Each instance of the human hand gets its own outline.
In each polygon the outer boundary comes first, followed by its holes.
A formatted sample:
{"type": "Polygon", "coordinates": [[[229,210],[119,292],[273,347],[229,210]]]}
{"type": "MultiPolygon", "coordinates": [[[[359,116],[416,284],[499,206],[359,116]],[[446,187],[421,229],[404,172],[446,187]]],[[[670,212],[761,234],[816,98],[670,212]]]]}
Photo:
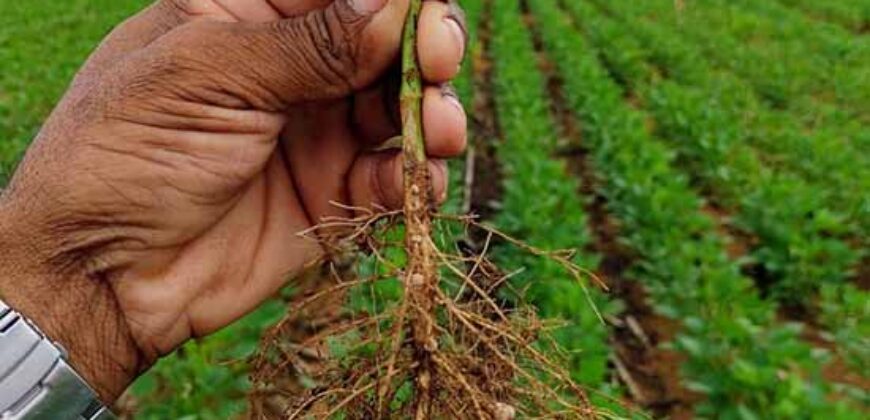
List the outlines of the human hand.
{"type": "MultiPolygon", "coordinates": [[[[363,207],[379,204],[392,209],[401,205],[401,164],[397,153],[371,151],[375,146],[398,133],[391,68],[397,60],[408,0],[162,0],[115,30],[82,69],[32,145],[0,202],[0,292],[6,301],[33,319],[48,335],[68,348],[73,364],[108,402],[115,399],[137,375],[188,339],[209,334],[249,312],[324,251],[318,245],[297,235],[326,216],[348,215],[330,201],[363,207]]],[[[456,75],[465,44],[462,17],[456,6],[432,0],[425,3],[418,48],[425,81],[424,124],[430,156],[443,159],[459,153],[465,144],[465,115],[456,99],[443,84],[456,75]]],[[[444,197],[446,166],[436,158],[431,166],[436,195],[444,197]]]]}

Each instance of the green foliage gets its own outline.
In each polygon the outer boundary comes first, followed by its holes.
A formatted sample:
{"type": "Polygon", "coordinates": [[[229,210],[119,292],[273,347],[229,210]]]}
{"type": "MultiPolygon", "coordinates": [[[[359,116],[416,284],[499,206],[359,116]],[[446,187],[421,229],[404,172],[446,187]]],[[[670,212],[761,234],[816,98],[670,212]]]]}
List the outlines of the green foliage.
{"type": "Polygon", "coordinates": [[[777,0],[780,2],[803,12],[813,19],[818,19],[828,21],[840,25],[849,30],[858,33],[866,29],[868,24],[870,24],[870,2],[858,0],[842,2],[834,1],[794,0],[777,0]]]}
{"type": "Polygon", "coordinates": [[[803,15],[771,1],[741,0],[737,1],[709,0],[689,2],[682,12],[675,14],[672,1],[666,0],[654,0],[635,5],[629,13],[634,17],[647,16],[678,28],[682,38],[697,44],[716,65],[730,70],[743,78],[755,88],[763,99],[775,107],[789,109],[803,113],[805,117],[821,115],[827,124],[843,126],[849,132],[861,129],[861,122],[866,123],[868,116],[867,72],[860,70],[870,65],[870,44],[865,37],[857,37],[839,27],[821,22],[808,21],[803,15]],[[819,107],[828,109],[820,113],[819,107]]]}
{"type": "MultiPolygon", "coordinates": [[[[620,227],[619,239],[639,257],[628,273],[645,287],[656,312],[682,322],[682,331],[670,345],[686,357],[681,371],[686,385],[708,396],[697,408],[698,416],[722,418],[862,418],[846,401],[869,402],[866,391],[822,381],[820,370],[832,357],[802,340],[800,326],[777,321],[775,302],[762,298],[752,281],[740,272],[742,264],[756,262],[772,275],[774,295],[780,303],[799,302],[815,310],[824,335],[855,373],[870,371],[870,297],[845,281],[859,257],[866,256],[870,235],[870,38],[857,34],[866,30],[870,3],[866,0],[709,0],[685,1],[686,9],[676,13],[673,0],[627,1],[561,1],[578,19],[568,19],[555,0],[529,0],[548,54],[563,77],[566,99],[582,125],[584,145],[601,181],[600,192],[620,227]],[[698,191],[735,211],[729,224],[759,239],[748,260],[733,261],[724,250],[728,246],[698,191]]],[[[560,139],[543,76],[516,1],[494,0],[492,4],[494,84],[498,120],[503,137],[497,148],[504,174],[501,208],[493,224],[542,248],[580,248],[577,263],[594,269],[599,257],[588,250],[592,240],[578,184],[562,160],[553,158],[569,139],[560,139]]],[[[5,1],[0,3],[0,176],[1,186],[86,56],[113,26],[147,4],[148,0],[71,0],[58,2],[5,1]]],[[[206,339],[191,343],[162,361],[131,389],[141,418],[229,418],[242,412],[248,384],[245,359],[257,345],[260,332],[284,312],[280,301],[273,301],[228,329],[206,339]]],[[[621,303],[591,288],[588,295],[557,266],[504,246],[494,251],[501,266],[519,270],[513,284],[524,289],[545,316],[565,321],[555,338],[571,352],[570,367],[576,379],[612,398],[622,394],[609,383],[609,332],[588,304],[590,298],[605,315],[621,312],[621,303]]],[[[373,310],[397,299],[398,284],[386,282],[353,297],[353,307],[373,310]]],[[[477,33],[486,0],[461,0],[468,14],[471,57],[484,53],[477,33]]],[[[465,66],[456,84],[464,103],[470,107],[475,91],[471,66],[465,66]]],[[[458,209],[463,171],[453,170],[449,210],[458,209]]],[[[440,245],[449,250],[457,232],[439,228],[440,245]]]]}
{"type": "Polygon", "coordinates": [[[277,322],[284,313],[284,305],[278,300],[268,302],[258,310],[227,328],[206,339],[188,343],[169,357],[162,360],[147,374],[138,380],[132,387],[137,418],[150,419],[182,418],[199,419],[225,419],[243,413],[246,407],[245,395],[249,387],[246,359],[256,350],[263,329],[277,322]]]}
{"type": "Polygon", "coordinates": [[[867,376],[870,371],[870,295],[864,290],[859,289],[851,285],[824,285],[821,291],[821,313],[820,320],[822,324],[829,327],[829,335],[838,346],[838,350],[844,355],[844,360],[853,367],[855,371],[867,376]]]}
{"type": "Polygon", "coordinates": [[[570,8],[585,22],[584,27],[592,40],[599,46],[604,62],[642,99],[656,121],[656,133],[663,139],[668,139],[685,171],[705,189],[711,191],[717,203],[736,210],[733,224],[758,238],[758,245],[750,257],[764,269],[773,282],[771,293],[780,300],[810,306],[821,283],[842,283],[859,259],[859,254],[852,250],[842,237],[846,218],[829,209],[824,200],[824,190],[810,185],[795,177],[774,172],[764,166],[754,149],[746,143],[748,127],[740,115],[747,100],[744,93],[714,76],[699,86],[685,86],[670,80],[660,80],[646,61],[644,48],[617,23],[607,19],[579,3],[574,3],[570,8]]]}
{"type": "MultiPolygon", "coordinates": [[[[700,211],[702,202],[691,190],[685,178],[672,169],[673,155],[646,131],[646,116],[628,106],[623,100],[623,92],[597,59],[594,51],[553,1],[544,0],[529,2],[539,22],[545,45],[564,77],[566,95],[582,122],[587,144],[607,184],[601,191],[609,200],[612,212],[622,221],[625,240],[641,258],[634,268],[635,278],[642,279],[660,313],[683,322],[683,330],[672,346],[688,356],[682,372],[690,385],[709,397],[698,408],[698,414],[732,418],[749,417],[780,418],[798,415],[810,417],[823,414],[847,418],[851,415],[847,406],[825,400],[826,387],[818,381],[823,356],[799,340],[797,327],[775,324],[773,305],[758,298],[750,280],[741,276],[735,263],[729,260],[711,220],[700,211]]],[[[584,3],[564,2],[588,23],[591,17],[582,15],[584,3]]],[[[638,70],[634,67],[624,73],[631,74],[638,70]]],[[[617,52],[630,57],[633,53],[617,52]]]]}
{"type": "MultiPolygon", "coordinates": [[[[493,6],[492,54],[494,70],[494,94],[503,141],[497,145],[504,173],[502,207],[494,223],[508,233],[545,249],[578,249],[582,253],[576,258],[579,265],[592,268],[596,265],[596,257],[584,251],[591,241],[583,200],[578,196],[579,182],[568,173],[564,162],[552,158],[560,141],[557,137],[556,124],[550,114],[544,77],[538,69],[531,36],[522,23],[517,2],[493,6]]],[[[541,309],[543,316],[562,318],[569,323],[556,334],[559,343],[573,353],[571,370],[577,379],[594,388],[604,388],[610,351],[607,339],[609,333],[590,305],[590,298],[604,314],[618,311],[618,303],[610,302],[590,285],[587,290],[554,264],[539,258],[531,258],[508,245],[494,251],[504,269],[523,269],[515,278],[515,285],[527,289],[527,297],[541,309]]]]}
{"type": "MultiPolygon", "coordinates": [[[[604,48],[604,55],[617,75],[634,74],[624,79],[645,95],[662,137],[672,139],[690,172],[701,178],[703,184],[725,203],[740,209],[733,224],[757,236],[761,242],[752,257],[774,278],[773,293],[781,301],[814,307],[817,298],[823,308],[839,307],[841,290],[850,290],[850,295],[866,297],[866,293],[844,285],[843,281],[864,251],[850,248],[843,235],[867,231],[866,204],[870,198],[870,189],[861,186],[870,182],[869,168],[848,144],[804,136],[793,117],[790,128],[776,123],[789,118],[790,114],[769,108],[758,102],[744,83],[730,74],[718,72],[666,25],[658,26],[634,19],[616,23],[599,14],[586,19],[604,48]],[[797,170],[805,175],[803,179],[769,170],[746,144],[754,137],[762,137],[771,133],[786,158],[793,163],[802,162],[816,172],[827,170],[826,183],[818,182],[809,172],[797,170]],[[644,60],[655,65],[674,80],[657,81],[644,60]],[[807,147],[819,150],[819,158],[811,159],[803,153],[807,147]],[[742,118],[746,113],[760,115],[758,119],[742,118]],[[834,210],[846,210],[853,220],[834,210]],[[776,136],[776,129],[788,130],[776,136]],[[642,48],[635,40],[645,42],[642,48]],[[634,40],[625,35],[634,33],[634,40]],[[835,209],[836,204],[847,204],[835,209]]],[[[870,317],[853,308],[822,317],[821,324],[841,337],[856,337],[870,326],[870,317]]],[[[846,351],[862,341],[839,340],[841,353],[858,366],[870,364],[867,352],[846,351]]],[[[632,7],[616,2],[607,4],[606,9],[626,15],[632,7]]]]}
{"type": "Polygon", "coordinates": [[[54,2],[0,1],[0,87],[0,185],[4,184],[12,169],[50,111],[65,89],[71,78],[86,57],[113,26],[146,4],[147,0],[72,0],[54,2]]]}
{"type": "MultiPolygon", "coordinates": [[[[620,22],[617,28],[621,37],[631,34],[643,47],[632,46],[631,51],[641,51],[644,57],[656,70],[681,84],[695,88],[696,94],[712,96],[708,101],[718,114],[728,113],[728,117],[734,124],[722,135],[734,137],[737,132],[754,148],[758,149],[758,160],[773,169],[797,175],[816,188],[815,195],[847,218],[841,222],[854,226],[856,230],[870,231],[870,163],[867,153],[861,153],[860,138],[870,136],[870,131],[837,109],[830,114],[847,120],[834,122],[825,121],[830,109],[814,100],[812,112],[801,109],[790,111],[772,107],[763,100],[762,94],[753,90],[752,80],[742,79],[735,74],[718,68],[704,56],[705,51],[711,55],[723,49],[706,50],[686,40],[685,27],[665,19],[650,20],[645,16],[637,16],[637,6],[624,2],[599,2],[602,8],[619,17],[620,22]]],[[[705,108],[695,112],[710,112],[705,108]]],[[[655,9],[664,16],[666,11],[655,9]]],[[[707,136],[723,136],[716,133],[707,136]]],[[[616,53],[608,51],[609,56],[616,53]]]]}

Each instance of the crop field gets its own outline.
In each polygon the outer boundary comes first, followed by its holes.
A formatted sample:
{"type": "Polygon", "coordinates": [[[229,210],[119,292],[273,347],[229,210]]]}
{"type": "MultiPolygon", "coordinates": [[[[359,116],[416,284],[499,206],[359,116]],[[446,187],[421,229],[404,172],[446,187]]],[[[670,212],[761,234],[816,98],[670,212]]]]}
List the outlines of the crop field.
{"type": "MultiPolygon", "coordinates": [[[[569,371],[589,390],[596,404],[635,417],[758,419],[862,419],[870,417],[870,23],[870,0],[460,0],[467,13],[471,41],[466,65],[455,84],[468,110],[471,132],[468,156],[454,163],[448,211],[474,213],[491,225],[542,249],[576,249],[576,262],[596,273],[610,290],[584,289],[549,262],[529,258],[495,242],[490,252],[501,265],[518,270],[514,280],[544,316],[564,322],[554,335],[565,352],[569,371]]],[[[112,27],[149,2],[142,0],[78,0],[40,2],[0,1],[0,187],[87,54],[112,27]]],[[[285,312],[279,298],[217,335],[186,345],[137,382],[118,408],[139,418],[227,418],[244,412],[249,388],[246,360],[258,345],[259,334],[285,312]]]]}

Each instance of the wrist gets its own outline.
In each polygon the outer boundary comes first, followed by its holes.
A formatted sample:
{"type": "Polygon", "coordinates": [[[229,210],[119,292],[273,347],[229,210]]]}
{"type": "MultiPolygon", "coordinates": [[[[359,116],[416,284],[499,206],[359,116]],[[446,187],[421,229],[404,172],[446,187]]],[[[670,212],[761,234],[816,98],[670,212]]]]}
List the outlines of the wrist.
{"type": "Polygon", "coordinates": [[[106,281],[78,270],[63,270],[51,262],[51,252],[38,234],[27,231],[28,222],[17,216],[0,199],[0,262],[0,295],[6,303],[32,321],[52,340],[63,346],[69,355],[69,363],[97,392],[103,401],[111,404],[142,370],[141,358],[111,290],[106,281]]]}

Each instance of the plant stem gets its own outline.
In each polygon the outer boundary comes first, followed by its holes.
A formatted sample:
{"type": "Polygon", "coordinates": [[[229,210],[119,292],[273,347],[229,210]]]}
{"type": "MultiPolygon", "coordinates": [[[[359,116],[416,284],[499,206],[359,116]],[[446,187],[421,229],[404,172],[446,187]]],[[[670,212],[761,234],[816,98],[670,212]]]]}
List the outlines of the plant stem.
{"type": "Polygon", "coordinates": [[[415,387],[416,408],[415,419],[429,419],[431,413],[433,368],[432,353],[437,350],[437,339],[434,327],[434,309],[435,289],[439,285],[435,261],[436,250],[431,239],[431,225],[430,204],[432,200],[432,191],[426,155],[422,123],[422,84],[417,53],[417,28],[423,0],[411,0],[403,38],[402,66],[403,64],[400,99],[403,127],[404,188],[404,204],[406,231],[405,239],[407,258],[405,274],[406,299],[410,300],[413,313],[411,328],[413,338],[415,358],[418,363],[415,387]]]}

